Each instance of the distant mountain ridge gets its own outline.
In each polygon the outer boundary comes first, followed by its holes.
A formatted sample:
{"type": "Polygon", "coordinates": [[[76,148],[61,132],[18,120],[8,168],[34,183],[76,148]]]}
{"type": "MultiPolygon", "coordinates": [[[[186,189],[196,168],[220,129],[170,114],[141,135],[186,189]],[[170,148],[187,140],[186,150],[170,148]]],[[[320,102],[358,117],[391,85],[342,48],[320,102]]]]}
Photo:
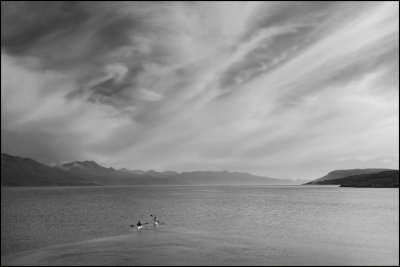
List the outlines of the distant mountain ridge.
{"type": "Polygon", "coordinates": [[[102,166],[93,161],[76,161],[53,167],[47,166],[29,158],[21,158],[2,153],[1,158],[2,169],[1,176],[1,186],[30,186],[53,185],[158,185],[275,185],[298,184],[298,182],[288,179],[279,179],[253,175],[248,173],[221,171],[202,171],[184,172],[180,173],[173,171],[158,172],[153,170],[146,171],[108,168],[102,166]]]}
{"type": "Polygon", "coordinates": [[[71,171],[69,172],[79,173],[83,172],[84,173],[88,172],[92,174],[108,174],[114,172],[116,172],[116,170],[112,168],[106,168],[100,165],[93,161],[84,161],[82,162],[76,161],[70,163],[66,163],[60,166],[55,166],[55,168],[65,171],[71,171]]]}
{"type": "Polygon", "coordinates": [[[83,185],[97,185],[96,183],[92,183],[81,177],[78,177],[68,173],[49,166],[44,165],[29,158],[24,158],[13,156],[6,154],[1,154],[1,186],[43,186],[58,185],[62,186],[83,185]]]}
{"type": "Polygon", "coordinates": [[[100,165],[93,161],[82,161],[84,162],[75,161],[73,162],[69,163],[66,163],[60,166],[55,166],[57,167],[66,168],[64,169],[79,168],[83,168],[100,169],[105,168],[101,166],[100,165]]]}
{"type": "Polygon", "coordinates": [[[371,174],[380,172],[385,171],[393,171],[393,169],[373,168],[369,168],[365,169],[357,169],[337,170],[329,172],[327,175],[311,181],[307,183],[308,185],[317,184],[317,182],[347,177],[350,176],[365,174],[371,174]]]}
{"type": "Polygon", "coordinates": [[[373,187],[382,188],[380,187],[389,188],[399,188],[399,170],[392,170],[390,171],[384,171],[376,173],[371,173],[354,175],[340,178],[326,180],[322,180],[314,182],[313,184],[320,185],[339,185],[342,187],[373,187]]]}

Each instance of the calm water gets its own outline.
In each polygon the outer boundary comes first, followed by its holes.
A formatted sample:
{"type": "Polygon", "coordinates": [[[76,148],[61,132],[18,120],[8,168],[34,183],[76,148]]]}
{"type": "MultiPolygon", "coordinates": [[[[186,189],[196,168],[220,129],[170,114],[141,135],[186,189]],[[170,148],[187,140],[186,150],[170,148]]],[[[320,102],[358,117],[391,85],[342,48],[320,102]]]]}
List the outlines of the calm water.
{"type": "MultiPolygon", "coordinates": [[[[1,201],[1,255],[4,256],[18,252],[59,244],[128,233],[128,225],[136,223],[139,219],[150,222],[150,214],[156,214],[160,220],[165,223],[165,228],[173,227],[186,233],[195,232],[206,233],[211,236],[222,236],[236,240],[245,240],[260,247],[273,247],[288,256],[300,250],[314,255],[340,258],[340,262],[347,264],[358,264],[357,260],[369,257],[368,263],[396,264],[399,260],[399,189],[344,188],[309,186],[267,186],[263,187],[207,186],[181,186],[179,187],[68,187],[46,188],[2,188],[1,201]]],[[[253,257],[250,249],[247,256],[253,257]]]]}

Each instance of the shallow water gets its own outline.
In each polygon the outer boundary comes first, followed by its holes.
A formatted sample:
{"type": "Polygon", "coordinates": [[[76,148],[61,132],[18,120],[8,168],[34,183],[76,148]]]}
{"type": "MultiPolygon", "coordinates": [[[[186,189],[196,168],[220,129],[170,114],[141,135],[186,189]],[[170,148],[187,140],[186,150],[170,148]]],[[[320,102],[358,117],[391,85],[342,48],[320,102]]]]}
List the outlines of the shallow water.
{"type": "MultiPolygon", "coordinates": [[[[262,265],[266,263],[283,264],[303,263],[310,264],[399,264],[399,189],[345,188],[318,186],[170,186],[166,187],[66,187],[44,188],[2,188],[1,228],[2,238],[1,253],[2,257],[10,254],[62,244],[99,238],[130,234],[129,238],[138,238],[149,247],[163,243],[163,255],[159,259],[161,264],[169,264],[165,260],[174,260],[173,254],[184,253],[183,249],[194,251],[186,251],[192,260],[204,249],[204,254],[211,263],[246,264],[248,259],[249,263],[262,265]],[[151,222],[150,214],[155,214],[165,225],[158,231],[145,231],[138,233],[129,232],[129,225],[136,223],[140,219],[145,222],[151,222]],[[215,248],[211,252],[206,248],[215,248]]],[[[196,265],[196,260],[187,263],[196,265]]]]}

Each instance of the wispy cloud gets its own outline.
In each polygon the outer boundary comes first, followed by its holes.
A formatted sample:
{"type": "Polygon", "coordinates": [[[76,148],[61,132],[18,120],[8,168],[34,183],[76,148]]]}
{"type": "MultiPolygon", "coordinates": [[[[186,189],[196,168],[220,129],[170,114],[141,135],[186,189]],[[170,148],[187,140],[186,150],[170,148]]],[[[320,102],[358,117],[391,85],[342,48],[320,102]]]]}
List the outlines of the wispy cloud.
{"type": "Polygon", "coordinates": [[[399,12],[397,2],[115,2],[111,3],[101,2],[57,2],[50,4],[5,1],[2,5],[2,142],[5,152],[35,157],[46,162],[91,159],[119,167],[151,169],[155,167],[179,170],[208,169],[225,169],[251,172],[278,177],[313,178],[336,168],[383,167],[398,168],[399,106],[398,98],[399,12]]]}

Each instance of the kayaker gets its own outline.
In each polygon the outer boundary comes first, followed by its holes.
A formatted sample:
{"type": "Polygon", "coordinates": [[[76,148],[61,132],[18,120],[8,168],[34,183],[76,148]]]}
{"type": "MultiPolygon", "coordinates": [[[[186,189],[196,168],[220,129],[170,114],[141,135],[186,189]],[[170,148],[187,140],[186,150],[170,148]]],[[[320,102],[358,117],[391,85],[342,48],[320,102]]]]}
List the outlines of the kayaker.
{"type": "Polygon", "coordinates": [[[151,215],[152,218],[153,216],[153,225],[155,226],[159,223],[156,216],[151,215]]]}
{"type": "Polygon", "coordinates": [[[143,224],[140,219],[137,224],[138,230],[138,232],[143,225],[143,224]]]}

